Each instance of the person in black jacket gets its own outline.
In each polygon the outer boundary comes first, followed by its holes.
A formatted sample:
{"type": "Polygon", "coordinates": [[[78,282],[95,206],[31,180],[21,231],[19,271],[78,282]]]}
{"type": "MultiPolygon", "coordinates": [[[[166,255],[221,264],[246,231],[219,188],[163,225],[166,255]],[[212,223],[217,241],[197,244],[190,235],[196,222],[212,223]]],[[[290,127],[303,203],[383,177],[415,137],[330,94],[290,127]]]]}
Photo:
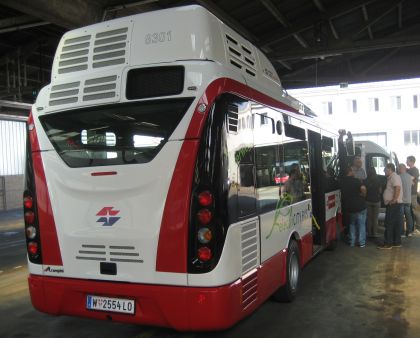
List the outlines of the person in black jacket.
{"type": "Polygon", "coordinates": [[[343,210],[347,213],[349,225],[350,242],[350,246],[354,247],[356,243],[356,232],[358,232],[358,241],[360,247],[365,247],[366,243],[366,213],[367,215],[365,198],[366,194],[366,188],[359,179],[355,179],[352,167],[347,167],[344,172],[345,176],[341,180],[340,184],[342,196],[343,210]]]}
{"type": "Polygon", "coordinates": [[[376,171],[374,167],[369,167],[367,173],[367,177],[364,181],[367,191],[366,195],[367,215],[367,231],[369,237],[378,237],[377,231],[379,210],[381,205],[382,183],[380,179],[377,175],[376,171]]]}

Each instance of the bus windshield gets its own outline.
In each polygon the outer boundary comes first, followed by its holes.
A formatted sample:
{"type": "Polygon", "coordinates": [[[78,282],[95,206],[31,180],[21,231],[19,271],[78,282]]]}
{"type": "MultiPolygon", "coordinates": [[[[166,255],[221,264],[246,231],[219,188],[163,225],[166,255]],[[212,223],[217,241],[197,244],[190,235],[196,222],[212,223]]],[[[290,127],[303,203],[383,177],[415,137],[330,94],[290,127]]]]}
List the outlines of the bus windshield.
{"type": "Polygon", "coordinates": [[[179,123],[192,102],[194,98],[181,98],[183,99],[158,100],[89,108],[57,113],[40,117],[41,122],[47,134],[55,149],[66,164],[71,167],[82,167],[129,164],[145,163],[151,161],[165,144],[179,123]]]}

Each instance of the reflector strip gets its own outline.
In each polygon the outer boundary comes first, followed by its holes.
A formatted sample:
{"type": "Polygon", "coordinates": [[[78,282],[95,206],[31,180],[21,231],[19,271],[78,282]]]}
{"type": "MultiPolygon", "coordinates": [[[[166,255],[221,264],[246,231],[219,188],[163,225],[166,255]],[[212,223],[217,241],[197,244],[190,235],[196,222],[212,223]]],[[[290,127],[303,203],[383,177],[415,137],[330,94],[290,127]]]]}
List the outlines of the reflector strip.
{"type": "Polygon", "coordinates": [[[117,175],[117,172],[115,171],[111,171],[109,172],[95,172],[91,173],[91,176],[104,176],[113,175],[117,175]]]}

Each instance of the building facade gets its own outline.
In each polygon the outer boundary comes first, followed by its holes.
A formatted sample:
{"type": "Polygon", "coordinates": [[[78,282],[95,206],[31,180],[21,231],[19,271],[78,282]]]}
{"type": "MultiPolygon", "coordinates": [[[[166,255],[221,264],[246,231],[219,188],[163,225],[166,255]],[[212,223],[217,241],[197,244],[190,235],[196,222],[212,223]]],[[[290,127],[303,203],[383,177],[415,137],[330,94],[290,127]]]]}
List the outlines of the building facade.
{"type": "Polygon", "coordinates": [[[328,124],[337,130],[342,129],[350,130],[356,139],[371,140],[397,153],[400,162],[405,162],[407,156],[413,155],[420,161],[420,79],[410,79],[406,80],[367,83],[324,87],[290,90],[289,93],[310,107],[324,123],[328,124]]]}

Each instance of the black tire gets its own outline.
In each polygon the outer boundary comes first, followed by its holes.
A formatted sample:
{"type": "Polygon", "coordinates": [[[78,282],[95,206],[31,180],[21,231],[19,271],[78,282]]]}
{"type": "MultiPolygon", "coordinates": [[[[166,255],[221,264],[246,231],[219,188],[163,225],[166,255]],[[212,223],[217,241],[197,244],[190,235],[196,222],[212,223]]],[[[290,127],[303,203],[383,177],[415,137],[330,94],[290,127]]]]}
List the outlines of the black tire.
{"type": "Polygon", "coordinates": [[[286,283],[277,290],[273,295],[273,299],[277,301],[284,302],[289,302],[293,301],[297,293],[300,280],[300,257],[298,245],[296,241],[292,240],[289,244],[287,257],[286,262],[286,283]]]}

